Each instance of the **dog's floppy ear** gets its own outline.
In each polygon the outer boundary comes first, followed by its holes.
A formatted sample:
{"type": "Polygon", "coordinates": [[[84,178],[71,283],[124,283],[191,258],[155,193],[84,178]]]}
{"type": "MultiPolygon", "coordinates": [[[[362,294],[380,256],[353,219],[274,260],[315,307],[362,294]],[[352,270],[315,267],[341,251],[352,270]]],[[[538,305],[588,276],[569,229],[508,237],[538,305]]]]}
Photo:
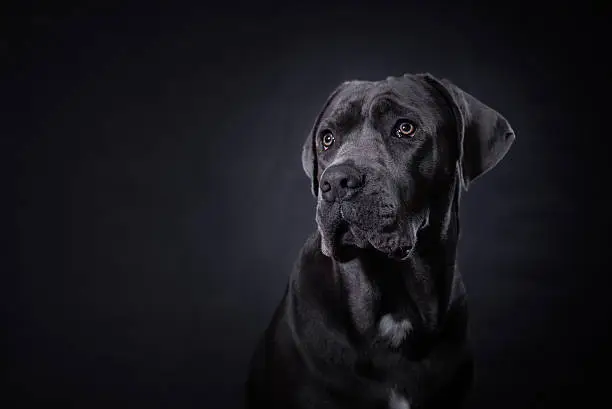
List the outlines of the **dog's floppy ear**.
{"type": "Polygon", "coordinates": [[[429,73],[422,76],[446,97],[453,109],[457,123],[459,142],[459,152],[458,165],[464,190],[467,190],[470,183],[494,167],[506,154],[515,139],[515,134],[509,123],[501,114],[481,102],[446,79],[439,80],[429,73]]]}
{"type": "Polygon", "coordinates": [[[319,188],[318,179],[318,166],[316,142],[316,134],[321,118],[333,99],[350,81],[346,81],[337,87],[328,97],[323,107],[319,113],[311,130],[302,148],[302,163],[304,171],[311,180],[311,186],[312,194],[317,197],[319,188]]]}

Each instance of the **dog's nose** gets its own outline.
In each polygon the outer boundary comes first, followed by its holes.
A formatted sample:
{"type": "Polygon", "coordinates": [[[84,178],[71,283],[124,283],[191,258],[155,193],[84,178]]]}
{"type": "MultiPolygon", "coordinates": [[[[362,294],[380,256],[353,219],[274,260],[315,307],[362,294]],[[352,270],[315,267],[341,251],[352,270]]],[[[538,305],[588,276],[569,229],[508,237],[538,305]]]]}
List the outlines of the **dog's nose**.
{"type": "Polygon", "coordinates": [[[327,201],[332,202],[336,200],[346,199],[349,198],[361,188],[363,184],[363,176],[357,169],[349,165],[335,165],[327,169],[326,169],[322,176],[320,183],[323,198],[327,201]]]}

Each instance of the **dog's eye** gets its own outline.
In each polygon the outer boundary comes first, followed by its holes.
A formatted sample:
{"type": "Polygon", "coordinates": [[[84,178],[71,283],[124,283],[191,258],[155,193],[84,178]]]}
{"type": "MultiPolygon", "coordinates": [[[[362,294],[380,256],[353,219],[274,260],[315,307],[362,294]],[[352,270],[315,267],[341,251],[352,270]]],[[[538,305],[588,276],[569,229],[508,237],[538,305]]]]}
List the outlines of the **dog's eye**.
{"type": "Polygon", "coordinates": [[[330,148],[333,144],[335,139],[332,133],[331,132],[327,132],[322,135],[321,139],[324,151],[330,148]]]}
{"type": "Polygon", "coordinates": [[[416,127],[413,123],[406,121],[399,123],[395,131],[395,135],[400,138],[404,137],[409,136],[409,137],[414,135],[416,131],[416,127]]]}

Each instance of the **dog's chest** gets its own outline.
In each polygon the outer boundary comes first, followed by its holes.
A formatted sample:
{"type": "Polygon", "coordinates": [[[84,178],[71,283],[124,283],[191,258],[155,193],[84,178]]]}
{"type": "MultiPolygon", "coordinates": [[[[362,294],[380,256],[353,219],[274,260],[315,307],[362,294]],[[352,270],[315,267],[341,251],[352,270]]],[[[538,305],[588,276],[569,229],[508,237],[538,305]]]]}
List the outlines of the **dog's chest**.
{"type": "Polygon", "coordinates": [[[357,274],[344,276],[345,289],[347,293],[347,297],[349,312],[356,330],[360,333],[364,334],[370,331],[372,327],[376,325],[377,316],[376,312],[379,310],[380,306],[381,295],[379,289],[374,286],[363,276],[357,274]]]}
{"type": "Polygon", "coordinates": [[[357,330],[361,335],[374,341],[380,344],[387,345],[393,348],[398,348],[404,344],[408,339],[414,328],[412,322],[407,314],[397,313],[386,313],[382,314],[378,313],[380,304],[379,300],[372,294],[366,302],[354,302],[351,306],[351,314],[353,318],[353,322],[357,330]]]}
{"type": "Polygon", "coordinates": [[[358,332],[364,336],[368,336],[396,348],[404,343],[413,330],[413,324],[409,316],[406,312],[407,306],[393,300],[390,296],[360,277],[354,277],[349,284],[348,299],[348,305],[353,324],[358,332]]]}
{"type": "Polygon", "coordinates": [[[413,329],[413,325],[407,317],[390,314],[385,314],[379,319],[377,327],[377,334],[378,338],[389,344],[392,347],[397,348],[402,345],[411,333],[413,329]]]}
{"type": "Polygon", "coordinates": [[[410,409],[411,407],[410,403],[409,402],[405,397],[398,393],[394,390],[391,390],[388,401],[389,409],[410,409]]]}

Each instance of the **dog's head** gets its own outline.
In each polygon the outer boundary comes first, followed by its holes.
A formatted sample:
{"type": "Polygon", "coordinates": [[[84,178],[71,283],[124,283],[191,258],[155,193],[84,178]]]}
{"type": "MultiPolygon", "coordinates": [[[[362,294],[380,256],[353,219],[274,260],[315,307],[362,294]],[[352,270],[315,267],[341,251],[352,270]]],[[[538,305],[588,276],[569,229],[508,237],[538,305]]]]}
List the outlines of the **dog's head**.
{"type": "Polygon", "coordinates": [[[514,140],[514,132],[504,117],[446,80],[439,80],[429,74],[407,75],[400,77],[390,77],[383,81],[349,81],[342,84],[329,96],[303,148],[302,159],[304,169],[312,182],[312,192],[317,198],[316,221],[322,237],[322,250],[325,255],[339,259],[349,257],[352,248],[373,248],[395,258],[406,259],[416,244],[418,231],[428,224],[430,197],[441,183],[447,183],[449,189],[457,176],[465,189],[477,178],[495,166],[505,154],[514,140]]]}

